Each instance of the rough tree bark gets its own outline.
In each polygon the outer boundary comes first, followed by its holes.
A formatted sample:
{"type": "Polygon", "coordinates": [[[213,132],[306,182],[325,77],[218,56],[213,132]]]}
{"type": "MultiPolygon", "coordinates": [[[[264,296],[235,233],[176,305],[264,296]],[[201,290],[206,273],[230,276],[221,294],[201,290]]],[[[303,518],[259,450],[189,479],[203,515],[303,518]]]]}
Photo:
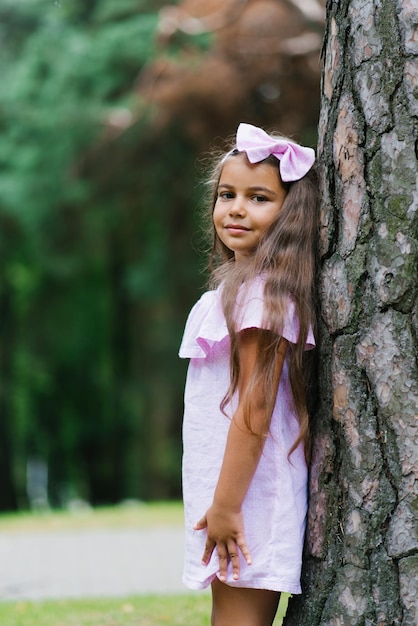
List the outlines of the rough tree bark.
{"type": "Polygon", "coordinates": [[[321,244],[320,399],[316,418],[304,581],[305,596],[292,601],[285,626],[416,626],[418,622],[418,366],[417,359],[418,337],[418,203],[417,168],[418,144],[418,9],[417,0],[329,0],[327,8],[319,149],[322,174],[321,244]]]}

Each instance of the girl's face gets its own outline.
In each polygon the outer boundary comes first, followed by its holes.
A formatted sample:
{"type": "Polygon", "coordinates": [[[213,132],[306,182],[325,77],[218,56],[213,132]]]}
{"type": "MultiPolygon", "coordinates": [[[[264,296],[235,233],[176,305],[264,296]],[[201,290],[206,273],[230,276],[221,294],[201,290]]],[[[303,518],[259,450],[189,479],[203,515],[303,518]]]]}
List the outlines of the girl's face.
{"type": "Polygon", "coordinates": [[[216,232],[219,238],[235,255],[235,260],[238,261],[253,252],[267,228],[273,223],[279,213],[287,192],[280,181],[278,168],[266,163],[250,164],[244,154],[230,157],[226,160],[219,180],[218,191],[213,213],[213,220],[216,232]]]}

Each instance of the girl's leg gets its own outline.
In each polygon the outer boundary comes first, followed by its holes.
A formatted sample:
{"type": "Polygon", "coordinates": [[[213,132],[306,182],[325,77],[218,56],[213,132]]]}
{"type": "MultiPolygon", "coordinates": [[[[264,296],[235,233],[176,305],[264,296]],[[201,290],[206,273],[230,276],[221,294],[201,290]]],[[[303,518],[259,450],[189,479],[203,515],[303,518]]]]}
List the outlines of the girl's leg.
{"type": "Polygon", "coordinates": [[[211,622],[212,626],[271,626],[277,611],[280,593],[272,591],[233,587],[226,585],[215,578],[212,584],[212,613],[211,622]]]}

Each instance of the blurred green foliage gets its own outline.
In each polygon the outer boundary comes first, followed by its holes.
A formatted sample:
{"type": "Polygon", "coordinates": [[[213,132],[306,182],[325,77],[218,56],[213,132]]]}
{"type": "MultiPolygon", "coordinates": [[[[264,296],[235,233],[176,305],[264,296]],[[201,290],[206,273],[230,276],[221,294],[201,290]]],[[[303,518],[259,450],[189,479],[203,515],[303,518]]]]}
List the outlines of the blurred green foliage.
{"type": "Polygon", "coordinates": [[[74,494],[97,504],[127,499],[180,496],[180,435],[184,365],[177,362],[177,352],[186,313],[202,281],[196,269],[196,255],[189,240],[196,227],[190,208],[197,201],[195,151],[173,126],[159,143],[149,127],[150,111],[144,106],[135,123],[120,131],[118,120],[139,106],[134,85],[140,71],[155,56],[155,33],[161,3],[151,0],[24,0],[3,0],[0,7],[0,51],[3,66],[0,93],[0,309],[0,468],[3,484],[0,494],[0,510],[26,507],[26,468],[29,457],[44,459],[49,468],[49,498],[53,505],[61,505],[74,494]]]}
{"type": "Polygon", "coordinates": [[[297,37],[310,27],[291,3],[283,2],[272,15],[270,3],[258,2],[259,32],[254,30],[253,3],[221,3],[208,18],[206,5],[193,4],[198,20],[183,6],[178,10],[165,0],[2,0],[0,7],[0,57],[3,77],[0,86],[0,341],[0,511],[26,508],[30,501],[45,501],[43,469],[48,468],[48,501],[54,506],[64,506],[70,499],[82,497],[97,506],[127,499],[164,499],[180,497],[181,427],[186,364],[176,357],[187,313],[206,281],[199,269],[199,226],[195,211],[203,198],[196,158],[233,131],[240,121],[249,121],[315,140],[319,101],[319,70],[315,52],[287,56],[279,46],[259,46],[260,37],[297,37]],[[38,492],[33,482],[34,470],[40,474],[38,492]],[[27,466],[34,468],[28,481],[27,466]]]}

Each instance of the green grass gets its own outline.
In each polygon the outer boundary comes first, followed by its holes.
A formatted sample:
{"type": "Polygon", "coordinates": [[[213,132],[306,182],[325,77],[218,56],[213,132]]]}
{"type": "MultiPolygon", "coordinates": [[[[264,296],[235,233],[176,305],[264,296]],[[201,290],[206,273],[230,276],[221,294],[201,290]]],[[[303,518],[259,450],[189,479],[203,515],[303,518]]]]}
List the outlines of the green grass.
{"type": "MultiPolygon", "coordinates": [[[[16,602],[0,602],[0,626],[162,626],[167,625],[208,626],[211,602],[210,593],[177,594],[176,595],[138,596],[120,599],[109,598],[85,600],[70,600],[39,602],[20,601],[16,602]]],[[[83,510],[75,512],[57,511],[34,513],[0,514],[0,532],[28,533],[33,532],[56,532],[79,529],[128,528],[142,528],[183,524],[183,509],[180,502],[156,503],[83,510]]],[[[285,613],[289,594],[283,594],[275,624],[279,626],[285,613]]]]}
{"type": "Polygon", "coordinates": [[[21,602],[9,604],[0,604],[0,626],[153,626],[168,625],[207,626],[210,613],[210,594],[194,594],[194,595],[162,596],[149,596],[119,599],[55,601],[37,603],[21,602]]]}
{"type": "MultiPolygon", "coordinates": [[[[121,599],[72,600],[40,602],[41,603],[25,602],[0,603],[0,626],[162,626],[166,625],[175,626],[185,625],[190,626],[208,626],[210,613],[211,599],[209,593],[196,593],[191,595],[145,596],[139,596],[121,599]]],[[[275,621],[275,626],[279,626],[284,615],[285,606],[281,606],[275,621]]]]}

